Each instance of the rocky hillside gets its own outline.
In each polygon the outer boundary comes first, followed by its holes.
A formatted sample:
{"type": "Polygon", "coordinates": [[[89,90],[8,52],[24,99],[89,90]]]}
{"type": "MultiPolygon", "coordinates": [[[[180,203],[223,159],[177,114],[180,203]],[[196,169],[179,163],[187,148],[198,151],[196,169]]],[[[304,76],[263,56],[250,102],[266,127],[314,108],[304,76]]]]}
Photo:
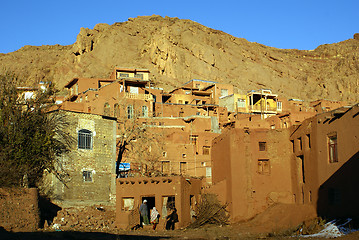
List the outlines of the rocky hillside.
{"type": "Polygon", "coordinates": [[[114,67],[123,67],[146,68],[151,71],[152,78],[156,86],[166,89],[179,85],[191,79],[202,79],[234,84],[239,92],[245,92],[252,89],[269,88],[282,96],[307,100],[313,100],[322,98],[336,100],[345,100],[351,103],[359,102],[359,37],[357,33],[354,38],[339,43],[322,45],[311,51],[287,49],[278,49],[251,42],[241,38],[234,37],[221,31],[211,29],[189,20],[156,16],[134,17],[125,22],[112,24],[98,24],[92,29],[81,29],[76,41],[73,45],[63,46],[58,45],[37,47],[31,46],[26,46],[15,52],[0,55],[0,69],[15,72],[29,84],[42,80],[55,82],[60,89],[73,77],[108,77],[114,67]]]}

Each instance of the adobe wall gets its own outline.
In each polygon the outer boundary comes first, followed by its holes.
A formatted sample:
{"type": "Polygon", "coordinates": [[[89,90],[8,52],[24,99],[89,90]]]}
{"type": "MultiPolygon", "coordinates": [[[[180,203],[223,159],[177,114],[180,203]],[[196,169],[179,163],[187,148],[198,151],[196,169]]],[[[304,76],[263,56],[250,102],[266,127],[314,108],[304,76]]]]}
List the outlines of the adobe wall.
{"type": "Polygon", "coordinates": [[[165,223],[165,218],[171,212],[169,211],[165,212],[165,207],[163,204],[163,197],[168,197],[172,196],[175,197],[175,205],[179,218],[179,223],[176,224],[176,228],[187,226],[191,222],[190,209],[190,197],[192,194],[197,201],[201,190],[201,180],[190,178],[189,179],[178,176],[176,177],[152,177],[154,178],[138,177],[117,179],[116,184],[116,225],[121,228],[128,228],[130,223],[130,217],[131,211],[125,209],[123,204],[123,198],[133,198],[134,203],[133,210],[137,212],[144,198],[149,197],[154,197],[155,199],[154,203],[161,216],[158,229],[162,230],[165,223]]]}
{"type": "MultiPolygon", "coordinates": [[[[212,145],[212,152],[211,156],[212,166],[212,181],[213,185],[209,191],[215,193],[219,196],[222,196],[223,203],[228,203],[228,208],[230,213],[232,213],[232,183],[233,185],[232,176],[232,170],[231,172],[232,166],[231,159],[232,153],[231,149],[232,139],[232,135],[230,131],[226,131],[220,135],[213,140],[212,145]]],[[[237,146],[241,148],[241,145],[237,146]]]]}
{"type": "Polygon", "coordinates": [[[156,102],[155,104],[155,108],[156,116],[161,117],[184,117],[194,115],[196,115],[199,111],[202,116],[204,115],[208,115],[206,111],[194,105],[186,104],[171,104],[156,102]]]}
{"type": "Polygon", "coordinates": [[[274,203],[292,203],[292,181],[290,173],[290,146],[289,141],[285,141],[289,136],[289,131],[285,129],[281,130],[259,130],[232,129],[216,138],[213,144],[212,158],[213,176],[213,181],[215,185],[225,180],[227,188],[227,201],[232,220],[235,221],[248,219],[263,211],[274,203]],[[259,169],[259,162],[263,160],[268,160],[269,166],[268,172],[264,172],[259,169]],[[259,151],[259,142],[266,142],[266,151],[259,151]]]}
{"type": "Polygon", "coordinates": [[[359,168],[359,108],[358,105],[351,108],[341,108],[325,113],[320,114],[303,122],[301,126],[293,133],[291,139],[294,144],[293,161],[303,158],[304,164],[304,168],[301,172],[301,166],[296,166],[296,172],[301,174],[297,175],[298,183],[295,189],[298,203],[309,203],[315,206],[319,215],[327,217],[346,217],[350,216],[354,217],[359,215],[359,209],[357,206],[357,200],[359,196],[357,189],[357,183],[359,179],[357,172],[359,168]],[[329,137],[333,135],[337,135],[337,144],[338,162],[330,162],[329,151],[329,137]],[[300,146],[300,138],[303,141],[302,150],[300,146]],[[304,174],[305,182],[301,179],[304,174]]]}
{"type": "Polygon", "coordinates": [[[40,219],[40,214],[38,204],[38,194],[37,189],[32,188],[30,189],[20,188],[22,189],[14,188],[0,188],[0,227],[4,227],[6,231],[27,232],[35,231],[39,227],[40,219]]]}
{"type": "Polygon", "coordinates": [[[67,155],[62,157],[65,172],[69,174],[66,180],[66,186],[53,175],[49,175],[47,178],[49,186],[45,186],[52,194],[55,199],[63,201],[72,201],[80,203],[91,202],[109,202],[115,198],[115,179],[116,175],[115,171],[116,151],[116,121],[110,119],[106,119],[101,116],[92,114],[77,113],[65,111],[62,111],[70,123],[66,130],[73,139],[71,146],[71,152],[67,155]],[[82,129],[86,129],[91,131],[93,135],[93,140],[92,149],[78,149],[78,131],[82,129]],[[83,171],[89,171],[92,175],[92,181],[84,181],[83,171]]]}

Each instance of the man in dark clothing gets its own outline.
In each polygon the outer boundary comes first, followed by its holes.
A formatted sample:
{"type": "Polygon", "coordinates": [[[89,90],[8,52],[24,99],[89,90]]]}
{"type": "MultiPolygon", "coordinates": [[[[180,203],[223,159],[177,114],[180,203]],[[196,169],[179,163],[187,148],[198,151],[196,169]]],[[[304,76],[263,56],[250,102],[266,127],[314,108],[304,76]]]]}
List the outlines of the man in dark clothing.
{"type": "Polygon", "coordinates": [[[149,225],[148,212],[147,200],[144,200],[140,207],[140,224],[141,226],[145,225],[149,225]]]}
{"type": "Polygon", "coordinates": [[[178,209],[174,208],[171,214],[170,214],[165,218],[167,219],[166,226],[166,230],[174,230],[175,226],[175,223],[178,222],[178,217],[177,210],[178,209]]]}

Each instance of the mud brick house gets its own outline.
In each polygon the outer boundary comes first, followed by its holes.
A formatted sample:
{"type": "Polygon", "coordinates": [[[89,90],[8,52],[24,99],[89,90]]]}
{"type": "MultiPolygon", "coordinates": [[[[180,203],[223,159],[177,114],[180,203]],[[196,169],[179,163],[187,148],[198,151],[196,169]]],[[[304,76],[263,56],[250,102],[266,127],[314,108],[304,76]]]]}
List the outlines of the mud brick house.
{"type": "Polygon", "coordinates": [[[45,188],[54,198],[60,202],[82,203],[83,204],[96,202],[97,203],[108,203],[115,200],[115,186],[116,136],[116,120],[110,117],[99,115],[72,111],[56,110],[65,116],[69,124],[65,131],[72,137],[71,151],[68,155],[64,155],[60,160],[63,168],[59,168],[57,174],[63,175],[67,175],[64,183],[60,181],[52,174],[47,174],[45,188]]]}
{"type": "Polygon", "coordinates": [[[127,69],[115,69],[115,73],[111,75],[119,78],[101,79],[93,79],[75,78],[68,83],[65,87],[70,91],[66,101],[62,105],[62,109],[71,109],[75,108],[83,112],[93,113],[98,114],[116,117],[120,117],[120,115],[134,114],[134,111],[141,111],[143,116],[152,116],[153,112],[153,102],[160,90],[151,88],[147,70],[127,69]]]}
{"type": "Polygon", "coordinates": [[[244,113],[260,114],[262,119],[272,115],[282,112],[282,102],[277,100],[278,95],[272,93],[271,89],[261,89],[256,91],[255,90],[249,91],[246,95],[238,94],[232,94],[227,96],[223,96],[219,98],[219,105],[227,108],[229,112],[244,113]]]}
{"type": "MultiPolygon", "coordinates": [[[[318,209],[318,213],[331,212],[326,208],[325,191],[334,199],[340,199],[344,191],[334,187],[324,188],[329,184],[324,179],[333,177],[338,169],[330,166],[325,175],[319,165],[321,149],[313,142],[309,153],[299,150],[296,145],[300,138],[303,145],[308,137],[314,141],[319,141],[319,135],[327,131],[338,131],[338,139],[343,139],[340,127],[346,124],[356,126],[357,117],[348,118],[350,112],[340,115],[343,110],[322,113],[325,119],[320,123],[313,119],[322,119],[320,112],[330,111],[344,103],[334,101],[320,100],[309,104],[299,99],[285,99],[267,89],[254,90],[243,94],[234,93],[233,86],[210,81],[194,79],[171,91],[165,93],[161,88],[152,88],[148,69],[116,68],[108,79],[85,79],[75,78],[66,85],[70,93],[59,108],[102,118],[105,122],[111,120],[115,126],[112,145],[120,135],[119,130],[124,123],[121,119],[134,119],[152,133],[161,133],[163,149],[157,167],[163,176],[179,176],[189,179],[197,177],[202,179],[202,187],[217,194],[222,201],[227,203],[233,221],[251,218],[275,203],[304,204],[311,206],[316,202],[325,201],[318,209]]],[[[137,206],[142,200],[141,190],[149,196],[144,186],[152,186],[150,180],[138,180],[140,170],[147,166],[139,166],[134,156],[125,153],[123,158],[125,174],[119,174],[117,181],[118,195],[130,199],[116,204],[123,210],[130,203],[137,206]],[[133,195],[125,196],[127,191],[133,195]]],[[[128,225],[128,217],[130,213],[121,214],[121,226],[128,225]]],[[[161,196],[177,194],[168,190],[157,193],[161,196]]],[[[348,147],[345,154],[356,156],[355,149],[350,152],[348,147]]],[[[187,208],[183,208],[182,214],[188,215],[187,208]]],[[[75,194],[69,192],[66,196],[74,198],[75,194]]],[[[113,179],[108,180],[113,187],[113,179]]],[[[350,139],[351,135],[343,134],[350,139]]],[[[156,207],[159,207],[156,196],[156,207]]],[[[340,166],[336,163],[331,166],[340,166]]],[[[353,142],[357,141],[355,136],[353,142]]]]}
{"type": "MultiPolygon", "coordinates": [[[[216,95],[213,91],[218,88],[220,93],[223,86],[232,93],[234,87],[203,80],[194,80],[190,81],[182,87],[177,89],[166,95],[161,89],[152,87],[148,75],[149,71],[144,69],[116,68],[108,79],[89,79],[73,78],[65,87],[70,90],[66,100],[60,105],[60,109],[102,115],[117,118],[118,129],[121,128],[121,118],[130,119],[135,118],[153,132],[161,132],[167,141],[163,143],[166,147],[162,155],[160,168],[163,174],[177,174],[187,176],[205,177],[208,183],[211,183],[211,172],[210,149],[212,139],[220,133],[220,123],[228,121],[226,108],[213,104],[216,95]],[[176,99],[172,104],[171,100],[176,99]],[[197,82],[201,85],[197,87],[197,82]],[[198,98],[203,99],[198,102],[198,98]]],[[[138,171],[141,167],[134,164],[131,156],[127,155],[123,157],[123,161],[129,163],[130,171],[138,171]]],[[[118,130],[116,134],[121,134],[118,130]]]]}
{"type": "Polygon", "coordinates": [[[203,105],[207,104],[218,105],[219,103],[219,98],[227,96],[233,94],[233,85],[227,84],[222,84],[218,82],[194,79],[187,82],[182,86],[171,91],[167,94],[163,94],[163,101],[161,102],[168,103],[174,103],[198,105],[203,105]]]}
{"type": "Polygon", "coordinates": [[[358,104],[351,107],[343,107],[324,113],[318,114],[314,117],[305,120],[293,130],[290,137],[292,156],[290,160],[292,165],[292,174],[294,178],[293,184],[293,189],[294,199],[297,204],[311,204],[315,206],[319,215],[327,217],[357,217],[359,214],[359,209],[357,205],[357,200],[359,196],[357,184],[359,180],[358,174],[359,166],[359,107],[358,104]]]}
{"type": "Polygon", "coordinates": [[[278,120],[281,116],[270,117],[264,120],[258,120],[248,125],[243,124],[243,121],[249,122],[246,118],[236,121],[232,127],[213,140],[212,149],[212,172],[213,183],[212,192],[216,192],[223,202],[228,202],[232,220],[243,220],[248,219],[263,211],[274,203],[280,203],[303,204],[309,207],[314,206],[319,216],[330,217],[358,216],[358,209],[356,205],[357,191],[356,181],[359,177],[356,173],[359,168],[359,136],[359,107],[356,105],[352,107],[343,107],[327,112],[315,115],[303,120],[301,118],[305,118],[314,114],[309,112],[293,113],[293,119],[301,119],[297,121],[291,122],[289,127],[278,124],[278,120]]]}
{"type": "Polygon", "coordinates": [[[214,185],[211,190],[217,193],[223,202],[229,204],[228,209],[233,221],[249,219],[263,211],[269,206],[274,203],[293,203],[292,182],[293,180],[289,170],[291,165],[289,160],[291,156],[290,150],[289,133],[289,129],[265,129],[233,128],[225,132],[213,140],[212,149],[212,179],[214,185]]]}
{"type": "Polygon", "coordinates": [[[319,100],[310,102],[310,106],[314,108],[316,113],[321,113],[333,110],[341,107],[347,105],[347,103],[343,101],[334,101],[325,99],[321,99],[319,100]]]}
{"type": "Polygon", "coordinates": [[[187,176],[204,177],[209,185],[212,181],[211,174],[211,145],[214,138],[219,135],[220,131],[217,118],[215,117],[207,116],[193,115],[193,116],[173,118],[154,118],[154,124],[158,121],[158,125],[153,125],[151,127],[153,131],[157,130],[158,131],[162,130],[165,134],[164,149],[161,159],[161,169],[162,173],[171,175],[173,174],[187,176]]]}
{"type": "Polygon", "coordinates": [[[174,206],[177,210],[180,221],[176,224],[176,228],[187,226],[192,221],[191,216],[191,212],[199,198],[201,187],[201,180],[193,178],[186,178],[179,176],[173,177],[157,177],[149,178],[143,177],[121,178],[116,180],[116,196],[116,225],[120,228],[130,228],[139,223],[139,217],[138,210],[142,202],[146,199],[149,210],[155,207],[159,212],[161,216],[158,229],[164,229],[165,219],[174,206]]]}

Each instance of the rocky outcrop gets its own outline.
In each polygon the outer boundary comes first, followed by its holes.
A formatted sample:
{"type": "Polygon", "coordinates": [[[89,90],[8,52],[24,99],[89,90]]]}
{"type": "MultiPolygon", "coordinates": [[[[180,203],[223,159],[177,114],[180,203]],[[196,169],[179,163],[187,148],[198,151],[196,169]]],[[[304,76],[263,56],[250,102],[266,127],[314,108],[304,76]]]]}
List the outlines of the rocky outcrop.
{"type": "Polygon", "coordinates": [[[234,84],[239,92],[245,92],[252,89],[263,88],[268,88],[285,97],[312,100],[323,98],[335,100],[343,100],[353,103],[359,101],[359,42],[357,37],[339,43],[322,45],[314,50],[277,49],[234,37],[221,31],[211,29],[192,21],[166,17],[154,16],[132,18],[127,21],[111,25],[105,24],[98,24],[92,29],[82,28],[75,43],[69,46],[51,46],[33,47],[27,46],[15,52],[0,56],[0,67],[10,71],[15,71],[27,82],[43,80],[56,82],[59,89],[74,77],[108,77],[114,67],[125,67],[146,68],[150,70],[154,82],[157,86],[169,89],[195,78],[234,84]]]}

